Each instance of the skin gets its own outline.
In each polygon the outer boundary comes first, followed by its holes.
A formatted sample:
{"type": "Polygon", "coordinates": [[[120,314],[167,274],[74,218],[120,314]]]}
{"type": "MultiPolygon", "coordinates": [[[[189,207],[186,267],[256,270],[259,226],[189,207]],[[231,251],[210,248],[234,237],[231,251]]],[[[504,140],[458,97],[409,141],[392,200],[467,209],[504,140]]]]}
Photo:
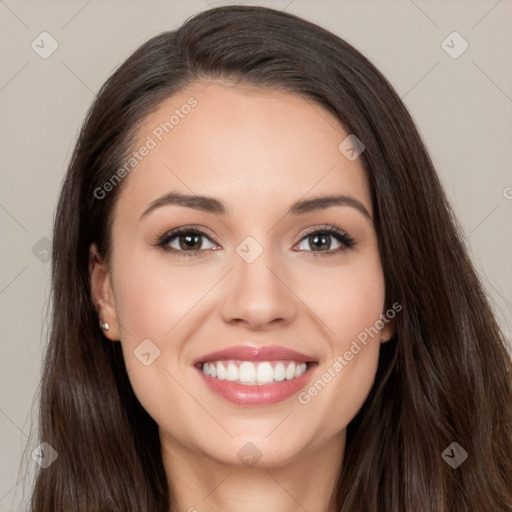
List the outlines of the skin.
{"type": "MultiPolygon", "coordinates": [[[[106,335],[113,341],[120,340],[131,384],[140,402],[158,424],[167,476],[178,496],[179,510],[295,512],[299,508],[327,512],[330,494],[345,448],[346,428],[364,402],[374,381],[380,344],[391,338],[394,323],[390,322],[307,404],[300,404],[296,395],[273,406],[249,407],[234,405],[209,391],[191,361],[210,352],[241,344],[280,345],[309,355],[318,361],[313,384],[367,327],[373,326],[385,311],[385,288],[374,223],[353,206],[341,205],[293,216],[285,214],[294,201],[336,193],[354,197],[372,214],[370,191],[360,159],[349,161],[337,147],[348,135],[335,117],[324,108],[290,93],[249,89],[218,82],[196,83],[162,103],[147,119],[140,130],[140,143],[192,96],[199,102],[129,174],[114,209],[111,259],[103,261],[95,246],[91,246],[91,285],[100,318],[111,325],[106,335]],[[210,234],[202,239],[202,258],[181,256],[153,247],[159,236],[175,228],[192,224],[201,226],[210,234]],[[174,205],[160,207],[139,219],[151,202],[171,191],[212,196],[227,204],[226,216],[174,205]],[[331,255],[316,258],[305,234],[311,228],[332,225],[351,235],[356,245],[334,253],[341,244],[330,235],[331,255]],[[251,264],[240,257],[235,248],[249,235],[261,245],[263,253],[251,264]],[[133,352],[147,337],[160,349],[160,356],[146,367],[133,352]],[[246,467],[236,453],[250,441],[262,454],[255,467],[246,467]]],[[[179,236],[169,243],[179,251],[179,236]]]]}

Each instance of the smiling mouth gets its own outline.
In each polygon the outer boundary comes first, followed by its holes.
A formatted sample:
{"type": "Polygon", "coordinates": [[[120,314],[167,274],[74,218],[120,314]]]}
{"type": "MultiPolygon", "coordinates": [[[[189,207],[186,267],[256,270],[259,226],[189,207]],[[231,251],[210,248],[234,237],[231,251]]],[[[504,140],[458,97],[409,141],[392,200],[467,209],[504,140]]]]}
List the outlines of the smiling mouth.
{"type": "Polygon", "coordinates": [[[211,377],[217,380],[225,380],[237,384],[252,386],[275,384],[285,381],[292,381],[306,373],[310,367],[317,364],[315,361],[304,362],[289,360],[255,361],[233,360],[218,360],[199,363],[195,366],[200,370],[208,377],[211,377]]]}

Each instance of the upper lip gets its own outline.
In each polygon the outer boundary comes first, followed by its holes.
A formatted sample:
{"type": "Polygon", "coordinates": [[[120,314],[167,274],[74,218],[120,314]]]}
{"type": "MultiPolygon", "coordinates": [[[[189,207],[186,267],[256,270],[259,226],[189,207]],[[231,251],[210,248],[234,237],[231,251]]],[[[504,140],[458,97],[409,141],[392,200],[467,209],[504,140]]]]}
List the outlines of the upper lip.
{"type": "Polygon", "coordinates": [[[226,359],[249,361],[260,361],[291,360],[301,362],[316,362],[315,358],[281,346],[267,346],[239,345],[206,354],[194,360],[193,364],[195,364],[226,359]]]}

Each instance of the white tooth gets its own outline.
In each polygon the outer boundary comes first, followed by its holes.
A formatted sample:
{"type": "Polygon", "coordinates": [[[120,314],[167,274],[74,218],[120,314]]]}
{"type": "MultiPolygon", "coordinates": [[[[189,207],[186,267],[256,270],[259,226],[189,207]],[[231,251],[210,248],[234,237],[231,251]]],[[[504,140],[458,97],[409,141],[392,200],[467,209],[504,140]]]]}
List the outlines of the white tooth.
{"type": "Polygon", "coordinates": [[[257,373],[256,374],[256,378],[259,384],[272,382],[274,378],[274,370],[269,362],[258,363],[257,373]]]}
{"type": "Polygon", "coordinates": [[[229,381],[234,381],[238,380],[239,376],[239,373],[238,368],[234,363],[230,363],[227,368],[226,373],[226,379],[229,381]]]}
{"type": "Polygon", "coordinates": [[[217,378],[221,380],[225,380],[226,378],[226,370],[222,363],[219,361],[216,366],[217,376],[217,378]]]}
{"type": "Polygon", "coordinates": [[[285,378],[285,368],[283,364],[283,363],[278,362],[274,368],[274,377],[275,381],[280,382],[284,380],[285,378]]]}
{"type": "Polygon", "coordinates": [[[202,370],[205,375],[214,377],[220,380],[226,380],[248,385],[261,384],[267,384],[273,382],[280,382],[284,380],[291,380],[305,373],[307,369],[307,363],[301,363],[289,362],[287,366],[282,362],[277,362],[274,368],[270,362],[262,362],[255,364],[251,361],[242,361],[239,366],[233,362],[228,363],[219,361],[216,362],[204,363],[202,370]]]}
{"type": "Polygon", "coordinates": [[[290,362],[287,367],[286,372],[286,379],[289,380],[293,379],[295,375],[295,364],[294,362],[290,362]]]}
{"type": "Polygon", "coordinates": [[[245,361],[240,364],[238,375],[241,383],[250,383],[254,384],[256,381],[256,371],[255,367],[253,363],[248,361],[245,361]]]}

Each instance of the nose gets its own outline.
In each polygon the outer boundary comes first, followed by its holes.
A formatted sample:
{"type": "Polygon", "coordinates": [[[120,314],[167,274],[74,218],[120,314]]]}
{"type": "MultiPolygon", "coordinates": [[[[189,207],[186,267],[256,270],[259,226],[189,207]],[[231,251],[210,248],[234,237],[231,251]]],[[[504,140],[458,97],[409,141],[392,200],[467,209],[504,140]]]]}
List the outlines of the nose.
{"type": "Polygon", "coordinates": [[[285,269],[278,263],[271,250],[264,250],[256,260],[250,263],[246,261],[235,253],[234,258],[234,269],[230,273],[229,286],[227,286],[221,310],[224,321],[231,324],[243,325],[252,330],[261,330],[275,324],[281,324],[286,325],[292,322],[297,312],[297,298],[289,284],[290,279],[285,269]]]}

